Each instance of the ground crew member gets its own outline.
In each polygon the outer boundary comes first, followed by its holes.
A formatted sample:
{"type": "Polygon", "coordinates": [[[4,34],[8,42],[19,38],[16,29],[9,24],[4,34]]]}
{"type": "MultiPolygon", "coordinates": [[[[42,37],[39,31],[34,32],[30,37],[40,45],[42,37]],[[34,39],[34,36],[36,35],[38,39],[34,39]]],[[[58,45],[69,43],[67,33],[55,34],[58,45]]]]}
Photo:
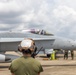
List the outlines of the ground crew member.
{"type": "Polygon", "coordinates": [[[41,73],[43,70],[43,69],[40,63],[35,59],[31,57],[31,54],[34,52],[35,48],[35,44],[33,40],[31,39],[24,39],[20,44],[18,49],[19,49],[20,52],[22,52],[23,56],[12,61],[11,66],[10,64],[9,70],[11,71],[12,75],[40,75],[40,71],[41,73]]]}
{"type": "Polygon", "coordinates": [[[55,50],[55,59],[57,59],[57,50],[55,48],[54,52],[55,50]]]}
{"type": "Polygon", "coordinates": [[[64,59],[66,59],[67,61],[68,57],[68,50],[65,50],[64,53],[64,59]]]}
{"type": "Polygon", "coordinates": [[[71,50],[71,55],[72,61],[74,58],[74,52],[75,51],[71,50]]]}

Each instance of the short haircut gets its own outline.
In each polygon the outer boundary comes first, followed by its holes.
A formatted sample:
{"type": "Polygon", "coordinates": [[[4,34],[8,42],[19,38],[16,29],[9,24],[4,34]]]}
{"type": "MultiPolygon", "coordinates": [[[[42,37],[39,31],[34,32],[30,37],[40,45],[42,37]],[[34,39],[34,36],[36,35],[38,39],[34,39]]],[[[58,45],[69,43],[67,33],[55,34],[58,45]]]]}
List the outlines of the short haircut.
{"type": "Polygon", "coordinates": [[[29,48],[28,50],[22,49],[22,53],[25,54],[31,54],[32,52],[29,48]]]}

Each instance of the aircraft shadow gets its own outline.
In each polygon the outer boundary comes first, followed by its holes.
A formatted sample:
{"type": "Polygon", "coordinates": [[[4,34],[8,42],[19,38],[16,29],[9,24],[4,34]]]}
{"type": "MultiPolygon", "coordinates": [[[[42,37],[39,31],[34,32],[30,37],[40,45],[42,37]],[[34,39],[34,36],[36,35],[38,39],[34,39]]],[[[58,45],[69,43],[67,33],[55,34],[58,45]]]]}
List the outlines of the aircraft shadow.
{"type": "MultiPolygon", "coordinates": [[[[62,65],[64,64],[60,65],[55,65],[57,64],[53,65],[42,65],[42,67],[47,67],[58,66],[66,66],[64,67],[75,66],[76,68],[76,64],[71,64],[67,65],[69,64],[62,65]]],[[[9,66],[0,66],[0,68],[9,68],[9,66]]]]}
{"type": "Polygon", "coordinates": [[[75,66],[76,68],[76,64],[72,64],[68,65],[66,64],[64,65],[43,65],[41,66],[46,67],[57,66],[67,66],[67,67],[71,66],[75,66]]]}
{"type": "MultiPolygon", "coordinates": [[[[64,58],[64,56],[55,56],[58,58],[64,58]]],[[[40,56],[38,57],[45,58],[49,58],[46,56],[40,56]]],[[[70,57],[72,56],[68,56],[68,58],[70,57]]],[[[76,57],[75,55],[74,57],[76,57]]]]}
{"type": "Polygon", "coordinates": [[[0,70],[2,68],[9,68],[9,66],[0,66],[0,70]]]}
{"type": "Polygon", "coordinates": [[[38,56],[42,58],[47,58],[47,56],[38,56]]]}
{"type": "MultiPolygon", "coordinates": [[[[64,66],[68,67],[71,66],[75,66],[76,68],[76,64],[72,64],[70,65],[64,64],[66,65],[42,65],[42,67],[47,67],[58,66],[64,66]]],[[[9,66],[0,66],[0,70],[2,68],[9,68],[9,66]]]]}

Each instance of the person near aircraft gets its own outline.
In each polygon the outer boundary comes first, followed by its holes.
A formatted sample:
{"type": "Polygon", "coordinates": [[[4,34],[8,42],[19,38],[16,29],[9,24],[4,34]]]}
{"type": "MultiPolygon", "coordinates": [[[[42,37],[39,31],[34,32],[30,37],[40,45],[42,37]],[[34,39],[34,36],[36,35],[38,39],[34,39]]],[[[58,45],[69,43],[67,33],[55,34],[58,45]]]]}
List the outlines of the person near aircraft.
{"type": "Polygon", "coordinates": [[[68,57],[68,50],[65,50],[64,53],[64,59],[66,59],[67,61],[68,57]]]}
{"type": "Polygon", "coordinates": [[[25,39],[20,43],[18,50],[21,52],[22,52],[23,56],[12,61],[10,66],[9,69],[11,71],[12,75],[40,75],[40,74],[43,70],[43,69],[39,61],[38,61],[32,57],[31,56],[35,49],[35,42],[31,39],[27,39],[29,38],[25,39]]]}
{"type": "Polygon", "coordinates": [[[38,34],[44,35],[46,32],[44,30],[42,30],[38,32],[40,33],[38,34]]]}
{"type": "Polygon", "coordinates": [[[74,58],[74,52],[75,51],[71,50],[71,55],[72,61],[74,58]]]}

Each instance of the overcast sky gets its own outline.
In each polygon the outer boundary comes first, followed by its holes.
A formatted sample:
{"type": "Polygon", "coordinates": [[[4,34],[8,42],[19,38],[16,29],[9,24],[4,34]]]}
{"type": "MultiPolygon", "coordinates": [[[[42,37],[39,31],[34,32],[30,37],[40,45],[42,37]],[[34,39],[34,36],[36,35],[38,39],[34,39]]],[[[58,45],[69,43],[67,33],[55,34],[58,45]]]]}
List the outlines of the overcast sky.
{"type": "Polygon", "coordinates": [[[35,29],[33,28],[40,29],[45,29],[45,30],[50,32],[53,33],[58,36],[65,37],[69,38],[76,39],[76,0],[0,0],[0,30],[15,30],[30,29],[35,29]]]}

